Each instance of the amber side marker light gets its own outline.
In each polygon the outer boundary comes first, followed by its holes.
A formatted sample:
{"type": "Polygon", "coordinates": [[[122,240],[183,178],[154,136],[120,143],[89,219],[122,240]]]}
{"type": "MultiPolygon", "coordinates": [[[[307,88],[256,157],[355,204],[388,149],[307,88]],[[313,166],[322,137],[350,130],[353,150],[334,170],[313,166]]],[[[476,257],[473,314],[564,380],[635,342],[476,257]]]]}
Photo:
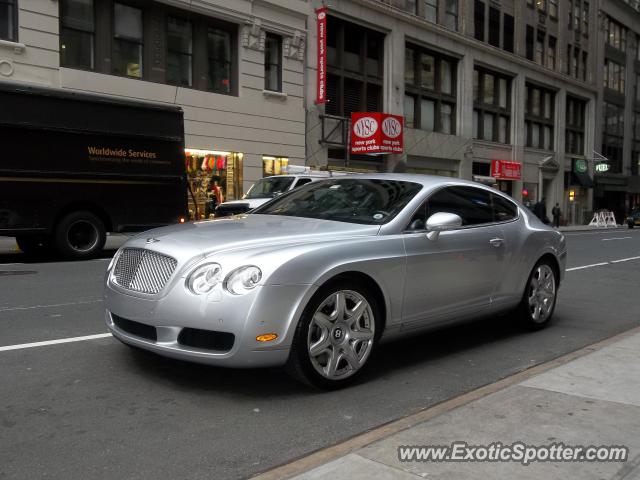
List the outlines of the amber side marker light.
{"type": "Polygon", "coordinates": [[[263,334],[256,337],[257,342],[269,342],[274,340],[277,339],[278,335],[274,333],[266,333],[268,334],[263,334]]]}

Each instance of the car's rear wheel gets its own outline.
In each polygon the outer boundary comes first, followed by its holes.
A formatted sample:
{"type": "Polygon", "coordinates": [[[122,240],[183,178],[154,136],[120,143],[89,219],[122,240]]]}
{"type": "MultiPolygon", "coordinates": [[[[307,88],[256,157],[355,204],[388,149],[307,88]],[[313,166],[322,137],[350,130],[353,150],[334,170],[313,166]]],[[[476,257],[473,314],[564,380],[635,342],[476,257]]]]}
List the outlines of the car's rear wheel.
{"type": "Polygon", "coordinates": [[[555,309],[557,294],[557,289],[558,281],[556,272],[554,267],[548,259],[541,259],[533,269],[528,279],[526,288],[520,306],[520,314],[525,325],[532,330],[537,330],[545,327],[551,319],[555,309]]]}
{"type": "Polygon", "coordinates": [[[380,334],[380,309],[377,299],[366,287],[355,282],[341,280],[321,288],[308,305],[297,327],[288,365],[288,369],[293,376],[315,387],[326,389],[341,388],[351,383],[360,376],[370,362],[380,334]]]}
{"type": "Polygon", "coordinates": [[[634,227],[634,222],[628,222],[628,227],[629,229],[633,229],[634,227]]]}
{"type": "Polygon", "coordinates": [[[90,212],[84,211],[78,211],[65,216],[57,225],[54,238],[56,248],[60,254],[69,259],[80,259],[91,258],[97,255],[102,249],[106,240],[106,235],[104,223],[97,216],[90,212]]]}

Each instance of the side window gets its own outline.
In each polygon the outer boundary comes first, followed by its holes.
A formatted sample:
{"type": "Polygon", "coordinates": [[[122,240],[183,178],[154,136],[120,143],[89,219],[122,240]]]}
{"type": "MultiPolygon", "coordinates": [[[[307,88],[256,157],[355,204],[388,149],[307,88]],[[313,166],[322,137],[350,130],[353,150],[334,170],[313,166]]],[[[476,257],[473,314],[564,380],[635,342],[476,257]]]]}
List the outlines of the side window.
{"type": "Polygon", "coordinates": [[[463,226],[468,226],[489,223],[493,222],[493,210],[491,204],[490,192],[472,187],[455,186],[457,187],[447,187],[437,192],[430,197],[427,202],[427,219],[432,215],[439,212],[453,213],[461,217],[463,226]]]}
{"type": "Polygon", "coordinates": [[[498,195],[492,194],[493,209],[494,215],[494,221],[500,222],[505,221],[511,220],[517,217],[518,213],[517,206],[508,200],[498,195]]]}
{"type": "Polygon", "coordinates": [[[311,182],[313,180],[309,178],[299,178],[294,188],[296,188],[311,182]]]}

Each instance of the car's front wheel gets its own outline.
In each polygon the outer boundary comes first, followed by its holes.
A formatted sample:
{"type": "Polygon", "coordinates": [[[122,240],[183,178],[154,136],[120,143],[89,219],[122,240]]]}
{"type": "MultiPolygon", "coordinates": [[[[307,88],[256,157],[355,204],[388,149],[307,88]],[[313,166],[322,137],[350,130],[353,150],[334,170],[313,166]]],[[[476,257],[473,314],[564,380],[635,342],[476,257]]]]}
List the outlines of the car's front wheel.
{"type": "Polygon", "coordinates": [[[364,286],[352,281],[341,280],[325,286],[318,291],[307,307],[297,327],[287,369],[297,378],[313,386],[326,389],[342,388],[355,380],[370,362],[380,334],[380,308],[376,297],[364,286]]]}
{"type": "Polygon", "coordinates": [[[520,312],[523,321],[527,327],[533,330],[537,330],[546,326],[551,319],[556,305],[558,280],[556,272],[554,267],[549,260],[541,259],[536,265],[530,274],[520,307],[520,312]]]}

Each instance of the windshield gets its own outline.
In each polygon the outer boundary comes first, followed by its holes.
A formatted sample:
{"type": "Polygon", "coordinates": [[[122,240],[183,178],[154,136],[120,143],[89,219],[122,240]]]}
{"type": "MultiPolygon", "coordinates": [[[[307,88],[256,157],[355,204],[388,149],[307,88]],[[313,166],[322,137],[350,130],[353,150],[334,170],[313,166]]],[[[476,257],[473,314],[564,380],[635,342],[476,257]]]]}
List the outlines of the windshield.
{"type": "Polygon", "coordinates": [[[295,178],[296,177],[269,177],[258,180],[248,191],[244,197],[245,199],[264,198],[273,198],[283,193],[289,189],[295,178]]]}
{"type": "Polygon", "coordinates": [[[300,189],[296,189],[284,196],[255,209],[252,213],[259,214],[281,215],[323,219],[362,224],[383,224],[389,221],[402,210],[405,205],[423,188],[420,184],[410,182],[373,179],[332,179],[312,183],[300,189]]]}

